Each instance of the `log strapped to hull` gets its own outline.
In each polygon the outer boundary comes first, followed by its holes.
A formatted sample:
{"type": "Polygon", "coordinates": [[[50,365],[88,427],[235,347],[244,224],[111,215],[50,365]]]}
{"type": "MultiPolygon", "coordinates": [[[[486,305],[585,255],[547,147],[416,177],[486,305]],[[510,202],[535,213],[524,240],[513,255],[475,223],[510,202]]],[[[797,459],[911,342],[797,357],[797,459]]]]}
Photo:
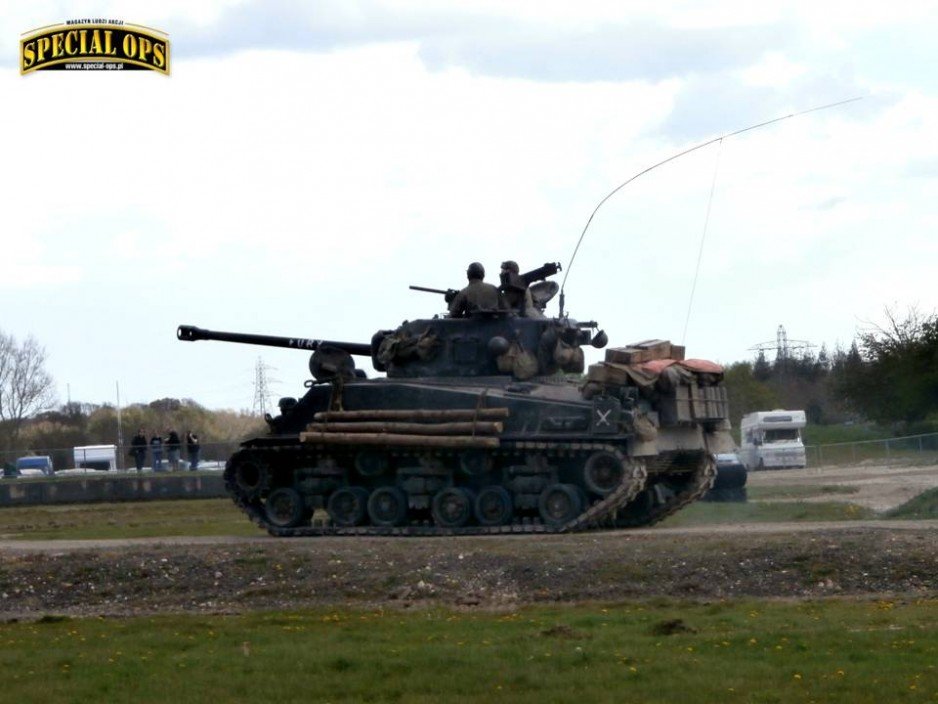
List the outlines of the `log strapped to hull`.
{"type": "Polygon", "coordinates": [[[313,421],[298,438],[304,443],[327,445],[358,445],[365,446],[464,449],[462,448],[493,449],[499,446],[499,435],[504,431],[504,424],[498,420],[509,417],[509,408],[479,408],[475,409],[415,409],[407,410],[383,409],[344,411],[327,411],[315,413],[313,421]]]}

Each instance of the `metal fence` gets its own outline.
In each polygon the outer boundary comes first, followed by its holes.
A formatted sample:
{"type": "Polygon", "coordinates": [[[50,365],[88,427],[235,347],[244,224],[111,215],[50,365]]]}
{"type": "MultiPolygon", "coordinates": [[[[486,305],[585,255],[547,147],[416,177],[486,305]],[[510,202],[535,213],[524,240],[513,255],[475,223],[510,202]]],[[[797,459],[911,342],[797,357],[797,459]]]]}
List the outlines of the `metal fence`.
{"type": "MultiPolygon", "coordinates": [[[[55,472],[80,473],[82,461],[76,461],[75,447],[63,448],[30,447],[27,451],[0,452],[0,467],[6,469],[15,467],[19,458],[37,456],[50,456],[55,472]]],[[[226,460],[240,447],[237,441],[219,443],[201,443],[197,469],[202,470],[223,470],[226,460]]],[[[136,470],[136,465],[129,444],[115,446],[115,458],[117,470],[122,471],[136,470]]],[[[189,470],[189,457],[185,444],[180,449],[179,470],[189,470]]],[[[144,471],[154,471],[154,454],[148,446],[144,459],[144,471]]],[[[160,458],[160,469],[167,472],[170,468],[168,450],[164,444],[160,458]]],[[[25,474],[36,474],[31,471],[25,474]]],[[[92,468],[87,471],[97,471],[92,468]]]]}
{"type": "MultiPolygon", "coordinates": [[[[938,463],[938,433],[933,433],[878,440],[836,443],[806,446],[807,463],[809,467],[827,465],[843,465],[871,462],[886,464],[911,464],[938,463]]],[[[49,456],[56,472],[78,469],[73,448],[52,448],[34,447],[26,451],[0,452],[0,467],[14,467],[18,459],[27,456],[49,456]]],[[[198,468],[202,470],[222,470],[227,460],[239,447],[237,440],[220,443],[201,443],[198,468]]],[[[135,470],[135,460],[130,454],[130,446],[126,445],[116,447],[116,462],[118,470],[135,470]]],[[[148,446],[144,462],[144,470],[153,471],[153,453],[148,446]]],[[[187,452],[184,444],[180,452],[180,469],[189,469],[187,452]]],[[[168,470],[168,453],[164,444],[161,455],[161,469],[168,470]]]]}
{"type": "Polygon", "coordinates": [[[837,465],[855,464],[864,462],[886,464],[915,464],[938,463],[938,433],[933,433],[877,440],[846,442],[806,446],[807,466],[837,465]]]}

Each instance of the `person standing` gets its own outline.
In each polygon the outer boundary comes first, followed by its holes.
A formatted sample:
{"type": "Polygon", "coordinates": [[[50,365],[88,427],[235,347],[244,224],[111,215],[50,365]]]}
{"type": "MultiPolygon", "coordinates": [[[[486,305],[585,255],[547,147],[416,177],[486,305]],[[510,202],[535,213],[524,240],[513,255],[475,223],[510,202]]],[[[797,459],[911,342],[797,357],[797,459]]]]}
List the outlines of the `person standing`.
{"type": "Polygon", "coordinates": [[[140,428],[131,440],[131,455],[133,458],[138,472],[142,471],[145,460],[148,442],[143,428],[140,428]]]}
{"type": "Polygon", "coordinates": [[[162,471],[163,438],[162,438],[157,431],[150,439],[150,446],[152,458],[153,471],[158,472],[162,471]]]}
{"type": "Polygon", "coordinates": [[[200,447],[199,438],[197,434],[190,429],[186,434],[186,445],[189,462],[189,469],[193,471],[197,470],[199,459],[200,447]]]}
{"type": "Polygon", "coordinates": [[[178,433],[173,429],[168,429],[166,444],[168,456],[168,460],[170,465],[170,470],[174,472],[179,470],[180,454],[181,445],[178,433]]]}

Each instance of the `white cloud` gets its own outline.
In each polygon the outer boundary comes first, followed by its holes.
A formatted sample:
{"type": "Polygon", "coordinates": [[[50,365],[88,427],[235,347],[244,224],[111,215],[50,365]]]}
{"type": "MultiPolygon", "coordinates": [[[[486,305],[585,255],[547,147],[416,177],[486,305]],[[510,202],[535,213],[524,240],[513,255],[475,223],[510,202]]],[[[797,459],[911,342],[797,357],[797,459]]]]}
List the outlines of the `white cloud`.
{"type": "MultiPolygon", "coordinates": [[[[648,166],[719,133],[863,91],[869,98],[841,109],[807,115],[710,146],[651,172],[613,197],[597,214],[567,284],[568,311],[603,323],[614,344],[652,337],[681,338],[717,155],[719,170],[687,341],[692,355],[735,361],[784,323],[793,339],[849,342],[858,319],[876,317],[885,303],[910,301],[932,310],[937,147],[938,96],[928,81],[909,90],[907,71],[870,74],[850,42],[876,36],[870,20],[832,29],[846,49],[835,48],[798,5],[786,13],[750,4],[731,6],[727,15],[700,13],[692,3],[663,8],[645,2],[624,16],[618,3],[580,6],[572,19],[570,5],[375,3],[354,6],[331,4],[321,41],[262,50],[234,35],[224,51],[187,59],[184,37],[214,36],[233,17],[253,17],[258,4],[177,4],[145,17],[148,7],[115,3],[84,8],[169,30],[177,51],[171,76],[0,72],[0,91],[9,110],[0,143],[9,168],[1,219],[7,268],[22,273],[1,279],[5,332],[34,335],[49,348],[51,372],[81,400],[109,399],[116,379],[130,401],[168,396],[191,397],[210,405],[249,406],[256,349],[211,343],[182,345],[173,338],[176,324],[367,341],[375,330],[443,310],[439,297],[411,292],[406,285],[459,286],[467,263],[478,258],[492,270],[506,257],[528,266],[567,260],[591,210],[612,188],[648,166]],[[669,46],[641,48],[647,61],[664,60],[668,66],[630,65],[630,80],[594,80],[608,68],[609,53],[579,64],[575,37],[606,38],[638,21],[659,28],[658,38],[691,37],[694,50],[668,57],[669,46]],[[558,51],[571,62],[569,81],[546,81],[543,67],[524,68],[551,44],[542,42],[511,66],[495,60],[486,70],[472,44],[508,48],[534,35],[559,38],[558,51]],[[427,48],[441,27],[466,60],[427,62],[427,48]],[[719,61],[701,55],[707,42],[738,36],[719,61]],[[757,41],[773,25],[787,32],[768,53],[757,41]],[[842,74],[839,51],[858,61],[842,74]],[[389,13],[396,18],[383,34],[374,30],[389,13]],[[88,344],[103,334],[112,344],[88,344]]],[[[286,393],[301,393],[306,360],[296,353],[260,350],[286,393]]],[[[2,20],[17,32],[71,15],[78,6],[64,2],[2,20]]],[[[282,4],[270,22],[290,23],[301,10],[282,4]]]]}

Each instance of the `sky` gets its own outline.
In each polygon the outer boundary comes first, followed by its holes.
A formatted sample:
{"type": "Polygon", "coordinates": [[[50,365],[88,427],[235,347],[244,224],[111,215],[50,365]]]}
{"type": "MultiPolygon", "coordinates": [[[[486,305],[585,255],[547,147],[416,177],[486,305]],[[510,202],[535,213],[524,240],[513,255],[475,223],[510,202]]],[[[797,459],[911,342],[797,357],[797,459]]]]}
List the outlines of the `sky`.
{"type": "Polygon", "coordinates": [[[381,0],[145,2],[3,1],[0,16],[0,140],[4,179],[0,200],[0,330],[20,340],[32,335],[44,348],[60,402],[143,403],[165,397],[188,398],[210,408],[253,409],[257,366],[263,365],[271,398],[302,395],[308,360],[303,352],[211,342],[183,343],[175,338],[179,323],[219,330],[368,342],[375,331],[444,312],[442,297],[408,290],[408,285],[461,288],[468,263],[480,260],[496,283],[500,261],[514,258],[524,270],[555,261],[564,267],[567,314],[600,323],[615,346],[656,337],[687,345],[687,356],[729,363],[754,359],[753,346],[774,339],[781,324],[792,341],[846,348],[859,330],[883,321],[885,309],[936,311],[934,275],[938,252],[938,84],[933,3],[569,2],[381,0]],[[84,17],[115,18],[165,31],[171,43],[171,73],[46,71],[19,75],[19,37],[33,28],[84,17]],[[645,169],[692,147],[767,120],[857,97],[863,99],[723,139],[652,170],[618,191],[596,213],[572,264],[573,250],[593,209],[612,190],[645,169]]]}

